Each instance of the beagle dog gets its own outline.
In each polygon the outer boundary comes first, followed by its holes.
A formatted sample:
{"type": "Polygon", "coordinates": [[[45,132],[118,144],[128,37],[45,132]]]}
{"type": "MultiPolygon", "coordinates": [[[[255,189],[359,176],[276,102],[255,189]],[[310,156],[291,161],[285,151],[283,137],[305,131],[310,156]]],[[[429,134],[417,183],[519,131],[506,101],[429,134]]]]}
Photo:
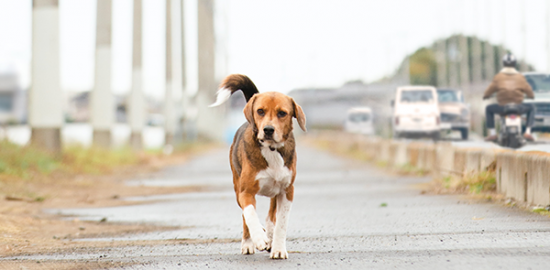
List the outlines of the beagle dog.
{"type": "Polygon", "coordinates": [[[270,259],[288,259],[288,254],[286,248],[286,233],[294,190],[293,184],[296,176],[296,153],[292,117],[296,118],[301,129],[306,132],[306,119],[302,108],[289,96],[276,92],[259,93],[255,85],[247,76],[238,74],[231,74],[223,80],[217,93],[217,101],[210,106],[217,106],[225,102],[235,92],[240,90],[244,93],[247,103],[244,109],[244,114],[247,120],[237,131],[230,149],[230,162],[237,201],[242,210],[243,222],[243,234],[241,246],[241,254],[254,254],[256,249],[270,251],[270,259]],[[265,229],[261,226],[256,210],[256,194],[271,198],[265,229]]]}

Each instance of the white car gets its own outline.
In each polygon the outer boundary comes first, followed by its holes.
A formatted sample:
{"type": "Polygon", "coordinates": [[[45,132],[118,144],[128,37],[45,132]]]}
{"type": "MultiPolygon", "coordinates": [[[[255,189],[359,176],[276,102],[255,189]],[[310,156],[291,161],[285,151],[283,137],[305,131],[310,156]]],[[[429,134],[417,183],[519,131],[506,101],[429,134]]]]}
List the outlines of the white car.
{"type": "Polygon", "coordinates": [[[347,118],[345,124],[345,131],[352,133],[357,133],[367,135],[373,135],[374,133],[372,112],[371,108],[367,107],[355,107],[357,108],[352,108],[348,110],[347,114],[347,118]]]}
{"type": "Polygon", "coordinates": [[[395,100],[392,101],[393,111],[392,122],[394,138],[409,137],[423,137],[428,136],[435,140],[439,139],[441,130],[440,113],[438,102],[438,97],[436,88],[429,86],[405,86],[397,88],[395,100]]]}

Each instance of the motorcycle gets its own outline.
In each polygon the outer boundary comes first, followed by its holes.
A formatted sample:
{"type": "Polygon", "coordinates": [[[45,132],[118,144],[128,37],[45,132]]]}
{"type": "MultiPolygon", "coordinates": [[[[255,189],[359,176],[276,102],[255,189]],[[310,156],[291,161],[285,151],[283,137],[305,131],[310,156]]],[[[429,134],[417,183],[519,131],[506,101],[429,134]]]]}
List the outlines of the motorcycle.
{"type": "Polygon", "coordinates": [[[520,107],[516,104],[506,104],[500,116],[500,130],[498,136],[497,142],[500,146],[507,147],[515,149],[519,148],[526,144],[526,141],[522,134],[522,127],[521,112],[520,107]]]}

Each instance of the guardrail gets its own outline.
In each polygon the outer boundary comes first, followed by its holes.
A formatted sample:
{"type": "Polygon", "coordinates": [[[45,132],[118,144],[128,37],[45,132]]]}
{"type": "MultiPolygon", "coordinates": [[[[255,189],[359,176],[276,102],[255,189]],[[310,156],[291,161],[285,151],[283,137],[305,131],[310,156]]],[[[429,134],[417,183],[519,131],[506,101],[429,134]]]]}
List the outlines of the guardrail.
{"type": "Polygon", "coordinates": [[[400,168],[404,166],[412,166],[420,170],[430,173],[433,177],[441,178],[449,176],[460,177],[466,177],[489,170],[494,170],[496,174],[497,191],[507,197],[523,202],[536,205],[550,205],[550,154],[539,152],[523,152],[508,150],[502,150],[454,147],[450,142],[443,142],[401,141],[333,131],[325,131],[321,132],[313,132],[308,135],[314,139],[331,142],[336,147],[342,147],[346,149],[354,149],[359,151],[370,160],[395,168],[400,168]]]}

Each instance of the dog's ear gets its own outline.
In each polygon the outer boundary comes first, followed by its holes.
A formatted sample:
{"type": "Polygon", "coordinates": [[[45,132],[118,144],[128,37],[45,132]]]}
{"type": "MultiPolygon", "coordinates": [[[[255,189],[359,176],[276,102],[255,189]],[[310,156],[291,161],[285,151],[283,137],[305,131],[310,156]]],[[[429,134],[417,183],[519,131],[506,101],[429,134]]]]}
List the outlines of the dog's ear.
{"type": "Polygon", "coordinates": [[[256,97],[256,95],[255,95],[251,97],[244,108],[243,112],[249,124],[253,125],[253,127],[255,127],[254,116],[253,107],[256,97]]]}
{"type": "Polygon", "coordinates": [[[291,98],[292,103],[294,108],[294,112],[293,117],[295,117],[301,129],[305,132],[307,132],[306,125],[306,118],[304,113],[301,107],[291,98]]]}

